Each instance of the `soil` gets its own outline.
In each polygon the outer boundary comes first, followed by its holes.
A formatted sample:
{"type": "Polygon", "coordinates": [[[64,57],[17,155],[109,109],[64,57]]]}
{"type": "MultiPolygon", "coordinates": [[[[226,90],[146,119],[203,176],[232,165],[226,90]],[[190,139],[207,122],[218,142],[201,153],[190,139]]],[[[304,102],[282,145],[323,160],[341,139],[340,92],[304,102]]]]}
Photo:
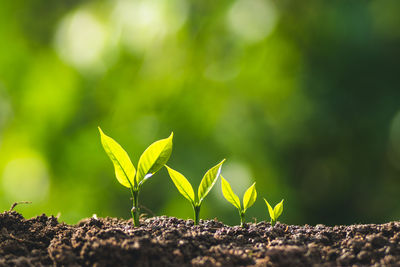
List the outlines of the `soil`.
{"type": "Polygon", "coordinates": [[[238,226],[230,227],[215,220],[201,221],[200,226],[194,226],[192,221],[163,216],[141,220],[141,227],[133,227],[132,221],[113,218],[90,218],[82,220],[76,225],[70,225],[58,222],[57,218],[43,215],[27,220],[20,214],[14,211],[0,212],[0,266],[163,266],[370,266],[400,266],[400,222],[392,222],[379,225],[375,224],[328,227],[323,225],[311,226],[295,226],[278,223],[273,227],[265,222],[247,224],[244,229],[238,226]]]}

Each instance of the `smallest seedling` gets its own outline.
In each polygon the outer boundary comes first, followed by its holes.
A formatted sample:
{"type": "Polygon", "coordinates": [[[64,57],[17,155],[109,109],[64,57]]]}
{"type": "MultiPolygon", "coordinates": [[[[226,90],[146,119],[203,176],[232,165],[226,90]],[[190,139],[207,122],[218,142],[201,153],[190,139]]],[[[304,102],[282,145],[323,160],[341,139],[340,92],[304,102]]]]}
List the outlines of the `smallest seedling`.
{"type": "Polygon", "coordinates": [[[255,181],[246,191],[243,198],[243,209],[241,206],[240,201],[238,197],[233,191],[228,181],[226,180],[221,176],[222,193],[226,200],[236,207],[238,209],[241,221],[241,227],[244,227],[245,219],[245,215],[247,208],[248,208],[253,205],[257,197],[257,193],[255,187],[255,181]]]}
{"type": "Polygon", "coordinates": [[[264,197],[264,200],[268,208],[269,213],[271,220],[271,226],[273,226],[275,225],[277,220],[282,213],[283,211],[283,199],[272,209],[271,205],[268,202],[264,197]]]}

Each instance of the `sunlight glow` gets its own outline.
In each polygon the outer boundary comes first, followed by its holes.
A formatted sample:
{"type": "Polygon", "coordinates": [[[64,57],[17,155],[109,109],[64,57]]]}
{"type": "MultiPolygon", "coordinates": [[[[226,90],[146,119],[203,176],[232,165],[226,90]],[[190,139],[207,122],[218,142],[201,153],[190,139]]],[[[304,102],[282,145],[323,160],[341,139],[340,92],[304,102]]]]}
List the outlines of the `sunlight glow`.
{"type": "Polygon", "coordinates": [[[113,26],[120,35],[120,38],[123,45],[134,52],[141,52],[150,48],[151,48],[165,38],[169,34],[173,34],[182,26],[186,19],[187,15],[187,7],[184,1],[178,0],[145,0],[119,0],[115,6],[111,19],[113,26]]]}
{"type": "Polygon", "coordinates": [[[61,21],[57,31],[55,43],[56,49],[62,59],[66,62],[81,70],[101,71],[105,68],[102,58],[106,47],[107,33],[105,26],[101,24],[99,20],[89,12],[84,10],[79,10],[67,16],[61,21]]]}
{"type": "Polygon", "coordinates": [[[19,158],[9,161],[5,167],[2,179],[3,189],[8,199],[12,201],[36,201],[36,202],[44,200],[48,194],[49,188],[49,174],[45,161],[38,157],[27,157],[25,158],[19,158]]]}
{"type": "Polygon", "coordinates": [[[251,43],[259,41],[268,36],[273,30],[277,21],[277,10],[271,1],[265,0],[237,0],[231,7],[228,13],[227,22],[228,22],[228,26],[233,33],[241,38],[245,41],[251,43]]]}

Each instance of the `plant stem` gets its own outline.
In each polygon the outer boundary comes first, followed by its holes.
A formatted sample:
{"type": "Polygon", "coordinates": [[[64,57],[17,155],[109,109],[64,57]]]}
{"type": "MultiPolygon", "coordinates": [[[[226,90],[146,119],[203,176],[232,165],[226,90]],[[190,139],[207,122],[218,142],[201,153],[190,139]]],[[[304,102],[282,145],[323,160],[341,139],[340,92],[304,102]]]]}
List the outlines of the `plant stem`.
{"type": "Polygon", "coordinates": [[[272,228],[276,223],[276,220],[271,219],[271,224],[272,228]]]}
{"type": "Polygon", "coordinates": [[[193,207],[194,213],[194,225],[198,225],[199,223],[200,206],[201,205],[195,205],[194,203],[193,207]]]}
{"type": "Polygon", "coordinates": [[[245,223],[245,213],[241,211],[239,211],[241,222],[240,226],[243,227],[244,227],[245,223]]]}
{"type": "Polygon", "coordinates": [[[140,226],[139,219],[140,211],[138,203],[139,191],[138,191],[131,189],[132,196],[133,200],[133,206],[131,210],[131,212],[133,220],[134,226],[136,227],[140,226]]]}

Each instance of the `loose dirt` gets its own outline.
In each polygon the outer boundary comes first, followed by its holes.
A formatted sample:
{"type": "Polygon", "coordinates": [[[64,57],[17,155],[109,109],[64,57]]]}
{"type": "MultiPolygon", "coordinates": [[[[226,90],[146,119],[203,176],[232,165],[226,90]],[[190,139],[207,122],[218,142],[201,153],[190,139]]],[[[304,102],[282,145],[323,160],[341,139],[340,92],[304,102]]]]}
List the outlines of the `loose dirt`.
{"type": "Polygon", "coordinates": [[[76,225],[69,225],[58,222],[56,218],[43,215],[27,220],[15,211],[0,213],[0,266],[145,266],[400,266],[400,222],[392,222],[380,225],[375,224],[327,227],[323,225],[311,226],[292,226],[279,223],[273,227],[268,223],[246,224],[246,228],[226,226],[217,220],[201,221],[200,226],[194,226],[192,220],[183,220],[164,216],[141,220],[141,227],[133,228],[132,221],[113,218],[92,218],[84,219],[76,225]]]}

